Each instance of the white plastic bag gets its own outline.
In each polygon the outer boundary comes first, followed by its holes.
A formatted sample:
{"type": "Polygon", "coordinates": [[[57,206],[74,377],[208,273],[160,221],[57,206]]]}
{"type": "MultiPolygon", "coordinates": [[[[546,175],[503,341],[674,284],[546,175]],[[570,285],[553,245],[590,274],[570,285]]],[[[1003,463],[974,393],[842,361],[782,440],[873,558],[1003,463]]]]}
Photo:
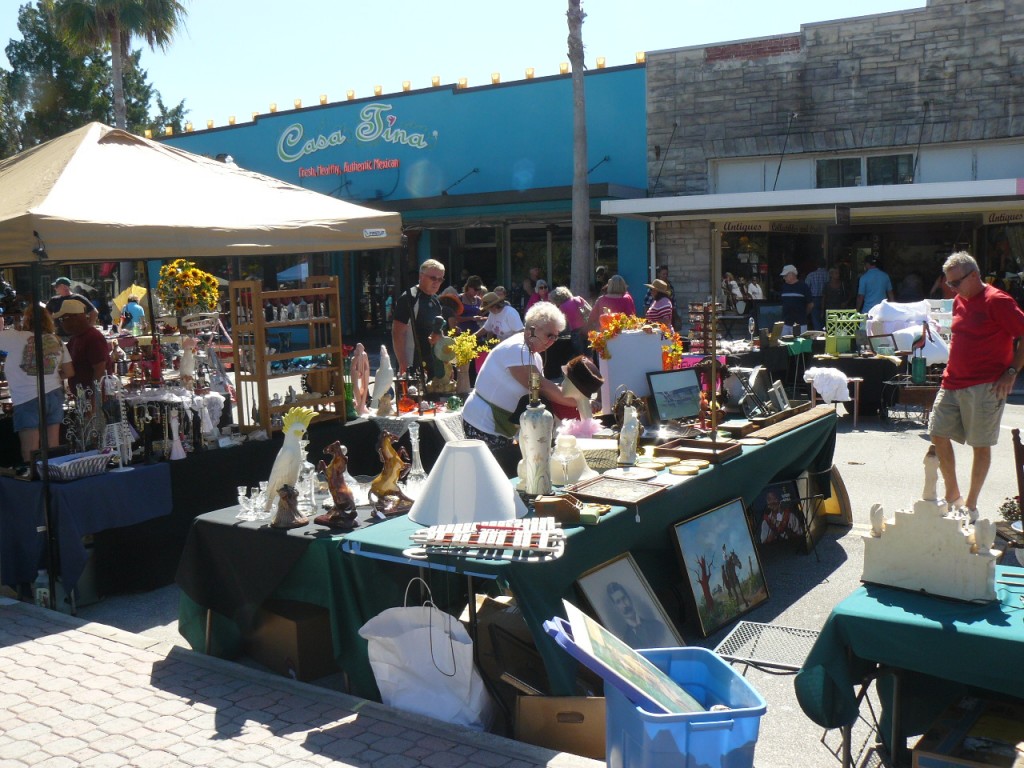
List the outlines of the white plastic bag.
{"type": "Polygon", "coordinates": [[[424,606],[407,606],[409,586],[406,587],[406,606],[386,609],[361,627],[359,633],[368,643],[369,659],[384,705],[484,731],[490,724],[493,714],[493,704],[474,663],[472,640],[463,626],[456,618],[438,609],[431,600],[424,606]]]}

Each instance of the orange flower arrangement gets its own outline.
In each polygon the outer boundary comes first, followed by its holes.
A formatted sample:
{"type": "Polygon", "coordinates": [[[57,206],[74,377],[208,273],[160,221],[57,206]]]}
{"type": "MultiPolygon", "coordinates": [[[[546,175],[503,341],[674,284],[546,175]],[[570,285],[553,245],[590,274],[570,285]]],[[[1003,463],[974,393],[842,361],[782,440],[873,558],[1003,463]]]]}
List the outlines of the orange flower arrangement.
{"type": "Polygon", "coordinates": [[[669,340],[670,344],[663,352],[663,367],[667,370],[675,369],[682,363],[683,341],[679,334],[663,323],[655,323],[634,315],[619,313],[608,313],[600,318],[601,329],[589,332],[588,337],[591,348],[595,350],[602,359],[610,359],[610,354],[607,349],[608,342],[625,330],[641,330],[660,333],[663,339],[669,340]]]}

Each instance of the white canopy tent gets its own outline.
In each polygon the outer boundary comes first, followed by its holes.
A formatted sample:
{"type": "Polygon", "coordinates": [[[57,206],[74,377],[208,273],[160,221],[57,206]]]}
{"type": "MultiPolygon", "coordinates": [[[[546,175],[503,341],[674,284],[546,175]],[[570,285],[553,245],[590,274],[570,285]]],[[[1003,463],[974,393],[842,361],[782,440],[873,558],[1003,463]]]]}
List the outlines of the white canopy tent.
{"type": "Polygon", "coordinates": [[[31,263],[39,234],[50,260],[58,262],[266,255],[387,248],[401,244],[401,215],[361,207],[269,177],[157,143],[96,122],[0,162],[0,265],[31,263]]]}

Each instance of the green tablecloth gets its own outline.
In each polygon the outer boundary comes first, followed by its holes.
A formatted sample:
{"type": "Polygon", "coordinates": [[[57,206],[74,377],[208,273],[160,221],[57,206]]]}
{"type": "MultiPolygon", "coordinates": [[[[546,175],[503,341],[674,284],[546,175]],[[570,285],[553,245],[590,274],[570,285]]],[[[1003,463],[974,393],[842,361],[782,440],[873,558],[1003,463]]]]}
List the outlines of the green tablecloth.
{"type": "MultiPolygon", "coordinates": [[[[852,724],[857,716],[856,688],[867,673],[879,665],[904,671],[901,687],[901,712],[903,736],[925,731],[936,714],[957,696],[972,688],[1020,697],[1022,678],[1020,660],[1024,645],[1024,569],[996,567],[998,601],[983,605],[966,603],[875,585],[863,585],[833,609],[794,683],[799,704],[810,719],[828,729],[852,724]],[[1016,574],[1020,585],[999,584],[999,579],[1016,574]]],[[[887,710],[881,733],[888,739],[891,702],[883,689],[883,707],[887,710]]]]}
{"type": "MultiPolygon", "coordinates": [[[[639,516],[633,507],[608,514],[599,525],[568,527],[564,556],[546,563],[529,563],[436,558],[435,567],[450,567],[462,572],[497,579],[511,589],[545,661],[553,693],[570,694],[573,689],[575,662],[542,631],[542,621],[563,613],[562,598],[576,602],[574,583],[580,574],[627,551],[632,553],[655,591],[681,578],[672,525],[740,496],[749,504],[772,479],[796,477],[802,470],[825,471],[831,466],[835,440],[836,417],[832,413],[777,437],[764,446],[745,446],[741,455],[710,468],[640,505],[639,516]]],[[[403,516],[353,533],[345,538],[344,547],[360,557],[352,557],[351,569],[361,584],[373,583],[382,558],[420,567],[425,563],[405,558],[402,551],[410,546],[409,534],[420,527],[403,516]]],[[[377,600],[379,610],[398,604],[377,600]]]]}

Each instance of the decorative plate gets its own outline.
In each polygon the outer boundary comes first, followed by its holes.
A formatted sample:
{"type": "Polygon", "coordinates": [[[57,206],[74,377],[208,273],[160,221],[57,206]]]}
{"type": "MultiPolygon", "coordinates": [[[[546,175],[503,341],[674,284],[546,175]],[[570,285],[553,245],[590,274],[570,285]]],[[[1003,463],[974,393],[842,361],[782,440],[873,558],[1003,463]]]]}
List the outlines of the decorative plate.
{"type": "Polygon", "coordinates": [[[643,481],[648,480],[654,477],[658,474],[658,470],[651,467],[638,465],[630,467],[618,467],[605,471],[603,476],[624,480],[643,481]]]}
{"type": "Polygon", "coordinates": [[[741,445],[756,446],[765,445],[767,441],[763,438],[751,437],[745,437],[737,440],[741,445]]]}

